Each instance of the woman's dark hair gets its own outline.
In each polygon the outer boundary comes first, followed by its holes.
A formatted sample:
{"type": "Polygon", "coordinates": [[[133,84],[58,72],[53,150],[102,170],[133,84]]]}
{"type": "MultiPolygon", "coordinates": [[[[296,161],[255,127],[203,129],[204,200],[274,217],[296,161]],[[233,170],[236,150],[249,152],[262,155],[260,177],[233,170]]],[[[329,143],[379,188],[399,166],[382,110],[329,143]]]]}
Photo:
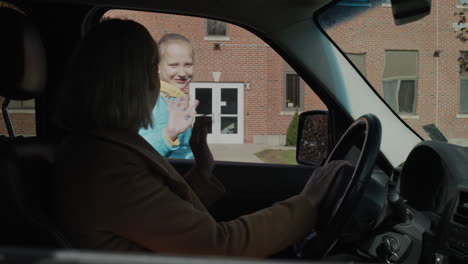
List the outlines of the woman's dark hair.
{"type": "Polygon", "coordinates": [[[93,129],[138,129],[142,127],[147,128],[152,126],[152,108],[156,101],[160,85],[157,68],[159,60],[157,45],[146,28],[140,24],[131,20],[107,19],[98,24],[86,35],[77,48],[71,61],[64,81],[63,94],[60,104],[59,115],[59,122],[64,128],[84,130],[93,129]]]}

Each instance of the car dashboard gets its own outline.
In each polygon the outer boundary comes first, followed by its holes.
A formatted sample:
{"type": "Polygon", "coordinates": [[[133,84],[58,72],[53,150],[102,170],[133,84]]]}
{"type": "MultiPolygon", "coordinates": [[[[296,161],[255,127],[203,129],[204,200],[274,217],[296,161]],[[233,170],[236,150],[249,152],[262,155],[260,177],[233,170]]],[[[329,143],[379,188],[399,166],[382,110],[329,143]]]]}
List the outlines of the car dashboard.
{"type": "Polygon", "coordinates": [[[465,263],[468,262],[468,148],[437,141],[424,141],[417,145],[411,152],[403,166],[399,178],[399,191],[407,206],[411,211],[421,213],[425,219],[430,221],[430,228],[424,231],[424,245],[422,255],[425,251],[436,252],[451,259],[465,263]]]}
{"type": "Polygon", "coordinates": [[[351,219],[351,227],[347,235],[356,239],[360,239],[358,253],[367,258],[379,259],[388,263],[445,263],[443,259],[448,259],[450,263],[467,263],[468,259],[468,162],[468,148],[437,141],[423,141],[414,147],[404,164],[395,169],[392,175],[376,166],[368,183],[362,198],[351,219]]]}

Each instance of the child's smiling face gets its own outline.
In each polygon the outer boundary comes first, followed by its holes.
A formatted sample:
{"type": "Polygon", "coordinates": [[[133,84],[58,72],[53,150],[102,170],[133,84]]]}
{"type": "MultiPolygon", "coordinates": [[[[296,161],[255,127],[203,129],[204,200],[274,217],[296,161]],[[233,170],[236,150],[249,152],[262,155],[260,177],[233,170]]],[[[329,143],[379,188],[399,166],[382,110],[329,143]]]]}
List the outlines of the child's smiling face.
{"type": "Polygon", "coordinates": [[[163,46],[161,52],[161,56],[159,66],[159,75],[161,80],[169,83],[175,86],[180,89],[186,88],[189,84],[192,78],[193,74],[193,50],[191,44],[180,41],[175,41],[167,44],[163,46]]]}

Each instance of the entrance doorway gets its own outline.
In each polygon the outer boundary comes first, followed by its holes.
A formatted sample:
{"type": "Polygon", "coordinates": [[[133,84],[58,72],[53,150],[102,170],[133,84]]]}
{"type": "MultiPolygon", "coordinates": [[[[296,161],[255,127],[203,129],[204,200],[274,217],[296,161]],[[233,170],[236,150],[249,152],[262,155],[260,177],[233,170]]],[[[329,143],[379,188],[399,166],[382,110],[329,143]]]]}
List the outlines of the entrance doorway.
{"type": "Polygon", "coordinates": [[[191,100],[196,99],[200,101],[197,111],[197,117],[205,115],[211,119],[212,123],[208,136],[208,143],[229,144],[242,144],[244,139],[244,118],[243,114],[244,104],[244,96],[243,83],[222,83],[200,82],[192,82],[190,85],[190,96],[191,100]]]}

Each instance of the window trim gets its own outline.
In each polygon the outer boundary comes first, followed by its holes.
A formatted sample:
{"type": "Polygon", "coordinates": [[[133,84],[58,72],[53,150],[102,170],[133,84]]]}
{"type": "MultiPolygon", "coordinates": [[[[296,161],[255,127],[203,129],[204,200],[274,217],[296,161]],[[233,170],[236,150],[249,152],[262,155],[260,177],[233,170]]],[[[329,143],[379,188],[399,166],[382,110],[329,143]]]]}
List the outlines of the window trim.
{"type": "Polygon", "coordinates": [[[304,83],[301,77],[294,71],[289,70],[285,70],[283,74],[284,78],[283,95],[282,102],[283,108],[282,106],[283,111],[280,112],[286,112],[286,111],[290,112],[294,112],[296,111],[301,112],[304,108],[304,83]],[[290,75],[288,74],[293,74],[298,76],[299,78],[299,98],[300,106],[298,107],[287,107],[285,104],[286,99],[287,95],[287,75],[290,75]]]}
{"type": "Polygon", "coordinates": [[[205,35],[204,40],[211,41],[229,41],[230,39],[230,37],[228,36],[206,36],[205,35]]]}

